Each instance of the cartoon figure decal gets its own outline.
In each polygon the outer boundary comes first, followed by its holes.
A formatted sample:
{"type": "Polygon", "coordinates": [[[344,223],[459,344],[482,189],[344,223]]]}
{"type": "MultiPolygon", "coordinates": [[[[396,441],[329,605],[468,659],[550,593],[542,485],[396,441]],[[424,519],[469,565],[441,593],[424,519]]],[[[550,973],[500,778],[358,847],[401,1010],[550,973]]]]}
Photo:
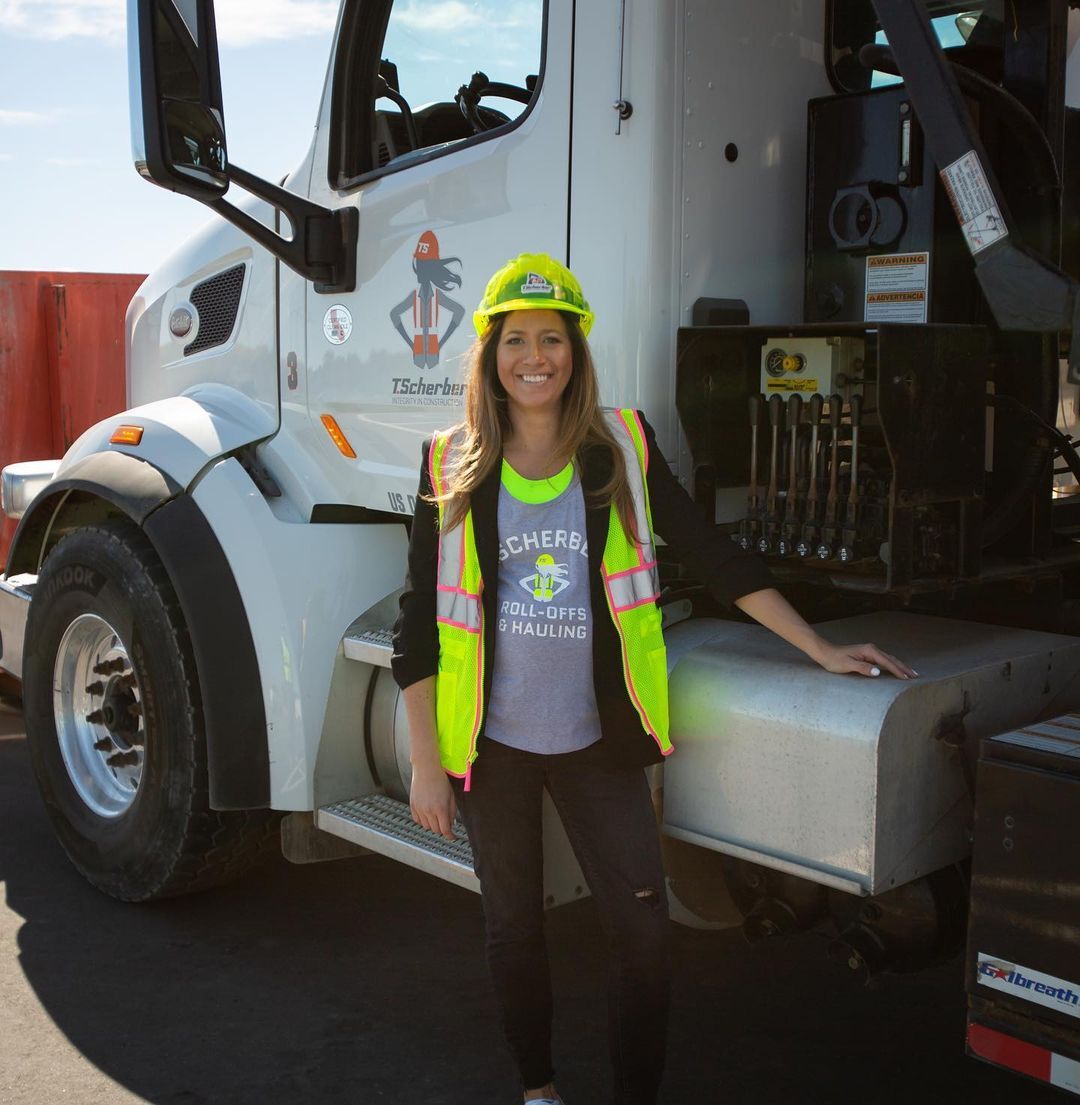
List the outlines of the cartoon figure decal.
{"type": "Polygon", "coordinates": [[[535,570],[518,582],[535,600],[550,601],[570,585],[570,581],[567,577],[568,565],[556,563],[550,554],[544,553],[536,559],[535,570]]]}
{"type": "Polygon", "coordinates": [[[413,269],[418,286],[390,311],[390,317],[394,327],[413,352],[413,363],[420,368],[431,368],[438,365],[442,348],[459,326],[465,315],[465,308],[446,293],[462,285],[462,276],[450,268],[451,264],[461,266],[460,257],[441,259],[438,240],[432,231],[425,231],[419,238],[413,257],[413,269]],[[440,337],[440,309],[450,312],[450,322],[440,337]],[[411,335],[403,322],[403,317],[411,311],[412,320],[411,335]]]}

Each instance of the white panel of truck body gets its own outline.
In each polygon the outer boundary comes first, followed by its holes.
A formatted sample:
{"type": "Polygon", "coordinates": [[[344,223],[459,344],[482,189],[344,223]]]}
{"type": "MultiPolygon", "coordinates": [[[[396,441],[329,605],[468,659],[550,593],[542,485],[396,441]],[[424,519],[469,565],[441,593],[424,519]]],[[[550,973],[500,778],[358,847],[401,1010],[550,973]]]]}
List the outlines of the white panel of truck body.
{"type": "Polygon", "coordinates": [[[707,0],[683,0],[682,147],[681,324],[689,324],[692,305],[699,296],[744,299],[754,324],[791,323],[803,317],[806,186],[807,102],[814,97],[832,94],[824,66],[825,0],[728,0],[720,5],[707,0]],[[738,148],[738,159],[730,163],[724,152],[730,143],[738,148]]]}
{"type": "MultiPolygon", "coordinates": [[[[236,460],[226,459],[214,466],[198,484],[192,496],[218,538],[235,577],[251,629],[262,681],[270,761],[271,807],[284,810],[314,809],[314,771],[335,662],[343,636],[358,611],[365,610],[400,585],[404,572],[408,538],[402,525],[312,525],[287,521],[277,517],[236,460]]],[[[355,757],[362,759],[363,717],[355,718],[355,757]]]]}
{"type": "Polygon", "coordinates": [[[829,93],[823,53],[824,0],[795,4],[782,0],[676,0],[662,5],[628,5],[623,91],[634,111],[616,136],[613,103],[618,61],[617,14],[614,5],[578,4],[575,80],[571,214],[571,261],[598,316],[591,341],[602,383],[604,402],[643,407],[656,429],[662,450],[684,476],[689,470],[689,456],[681,442],[675,408],[675,347],[677,326],[690,324],[693,304],[701,297],[745,299],[755,323],[781,319],[787,324],[802,318],[807,99],[829,93]],[[729,162],[725,150],[737,146],[737,160],[729,162]]]}
{"type": "Polygon", "coordinates": [[[346,295],[319,295],[308,283],[305,330],[297,333],[300,288],[283,277],[282,350],[297,354],[298,370],[293,387],[283,386],[283,434],[266,453],[275,459],[274,474],[294,483],[297,497],[310,487],[323,487],[324,500],[410,514],[417,487],[421,442],[435,429],[461,419],[460,396],[408,395],[401,390],[417,385],[461,385],[465,355],[475,337],[470,318],[491,273],[513,254],[539,250],[565,258],[570,128],[570,57],[572,5],[553,1],[548,5],[546,67],[537,102],[521,124],[509,132],[424,162],[404,166],[343,193],[328,187],[326,176],[330,97],[326,96],[314,153],[310,198],[326,207],[359,207],[357,289],[346,295]],[[448,294],[466,309],[465,317],[433,368],[418,368],[392,321],[391,312],[416,286],[412,259],[421,235],[430,230],[437,236],[441,257],[460,257],[463,284],[448,294]],[[324,315],[334,305],[344,306],[352,315],[352,334],[344,344],[330,344],[323,331],[324,315]],[[333,415],[359,454],[356,460],[346,459],[337,449],[318,420],[323,412],[333,415]]]}
{"type": "MultiPolygon", "coordinates": [[[[277,422],[278,406],[276,365],[277,328],[276,259],[239,230],[216,216],[150,274],[131,300],[127,314],[128,406],[136,406],[181,393],[207,380],[229,381],[277,422]],[[185,305],[189,308],[192,287],[241,263],[246,266],[238,313],[230,339],[222,344],[185,357],[184,348],[194,340],[197,330],[179,339],[168,328],[172,310],[185,305]]],[[[273,208],[232,188],[228,198],[261,222],[273,227],[273,208]]]]}
{"type": "Polygon", "coordinates": [[[872,640],[886,651],[904,658],[921,676],[914,680],[830,675],[777,636],[758,626],[713,622],[708,641],[694,622],[675,627],[670,636],[678,658],[671,679],[672,738],[677,751],[665,764],[665,831],[671,835],[857,893],[876,894],[968,857],[971,801],[958,755],[940,739],[946,719],[959,717],[972,742],[1080,706],[1080,638],[902,613],[878,613],[823,623],[816,629],[834,643],[872,640]],[[683,633],[690,637],[691,648],[683,653],[678,643],[683,633]]]}
{"type": "Polygon", "coordinates": [[[675,439],[674,346],[679,290],[675,266],[677,262],[679,123],[677,112],[679,29],[674,4],[627,4],[623,52],[623,94],[634,110],[616,135],[617,112],[612,108],[618,86],[619,45],[617,4],[577,4],[575,39],[570,261],[597,317],[589,339],[606,405],[642,407],[656,429],[662,449],[670,457],[675,439]]]}

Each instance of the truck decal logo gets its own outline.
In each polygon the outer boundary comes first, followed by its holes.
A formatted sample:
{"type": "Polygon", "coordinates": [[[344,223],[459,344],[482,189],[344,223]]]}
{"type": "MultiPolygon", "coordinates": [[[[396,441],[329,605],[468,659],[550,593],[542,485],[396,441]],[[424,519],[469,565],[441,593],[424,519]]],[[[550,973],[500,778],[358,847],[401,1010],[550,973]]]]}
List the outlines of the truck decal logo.
{"type": "Polygon", "coordinates": [[[465,316],[465,308],[448,295],[449,291],[462,286],[462,275],[450,266],[462,267],[460,257],[442,258],[438,239],[431,230],[422,233],[413,252],[412,266],[417,286],[390,311],[391,323],[412,352],[414,366],[429,369],[438,366],[442,350],[465,316]],[[449,315],[449,320],[440,334],[445,313],[449,315]]]}
{"type": "Polygon", "coordinates": [[[979,983],[994,989],[1080,1019],[1080,985],[979,952],[978,958],[977,977],[979,983]]]}
{"type": "Polygon", "coordinates": [[[347,307],[342,304],[334,304],[329,307],[325,313],[323,320],[323,331],[327,341],[334,345],[342,345],[348,340],[352,332],[353,324],[351,313],[347,307]]]}

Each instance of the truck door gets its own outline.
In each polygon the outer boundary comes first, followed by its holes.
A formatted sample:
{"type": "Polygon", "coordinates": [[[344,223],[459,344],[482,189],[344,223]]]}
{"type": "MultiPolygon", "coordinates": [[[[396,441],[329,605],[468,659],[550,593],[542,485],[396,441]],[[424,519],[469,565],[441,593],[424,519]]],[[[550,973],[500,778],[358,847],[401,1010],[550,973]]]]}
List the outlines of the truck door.
{"type": "Polygon", "coordinates": [[[306,284],[307,414],[344,503],[411,514],[423,437],[460,419],[466,354],[474,337],[472,314],[490,274],[508,258],[529,250],[566,257],[570,123],[571,6],[539,0],[480,0],[451,4],[435,0],[381,0],[344,5],[314,156],[310,198],[327,208],[353,204],[360,210],[356,289],[351,293],[320,294],[306,284]],[[325,414],[332,417],[358,456],[343,457],[323,428],[325,414]]]}

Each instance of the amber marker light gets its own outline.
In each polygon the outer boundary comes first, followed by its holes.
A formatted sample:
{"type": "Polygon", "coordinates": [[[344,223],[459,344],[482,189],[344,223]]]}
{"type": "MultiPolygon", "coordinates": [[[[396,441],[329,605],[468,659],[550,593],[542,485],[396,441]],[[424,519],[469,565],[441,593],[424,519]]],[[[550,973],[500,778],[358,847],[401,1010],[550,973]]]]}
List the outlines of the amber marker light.
{"type": "Polygon", "coordinates": [[[141,442],[143,435],[145,429],[141,426],[131,425],[121,425],[116,428],[109,441],[113,444],[121,444],[134,446],[138,446],[141,442]]]}
{"type": "Polygon", "coordinates": [[[342,454],[349,459],[357,459],[357,455],[332,415],[323,413],[320,419],[334,443],[342,454]]]}

